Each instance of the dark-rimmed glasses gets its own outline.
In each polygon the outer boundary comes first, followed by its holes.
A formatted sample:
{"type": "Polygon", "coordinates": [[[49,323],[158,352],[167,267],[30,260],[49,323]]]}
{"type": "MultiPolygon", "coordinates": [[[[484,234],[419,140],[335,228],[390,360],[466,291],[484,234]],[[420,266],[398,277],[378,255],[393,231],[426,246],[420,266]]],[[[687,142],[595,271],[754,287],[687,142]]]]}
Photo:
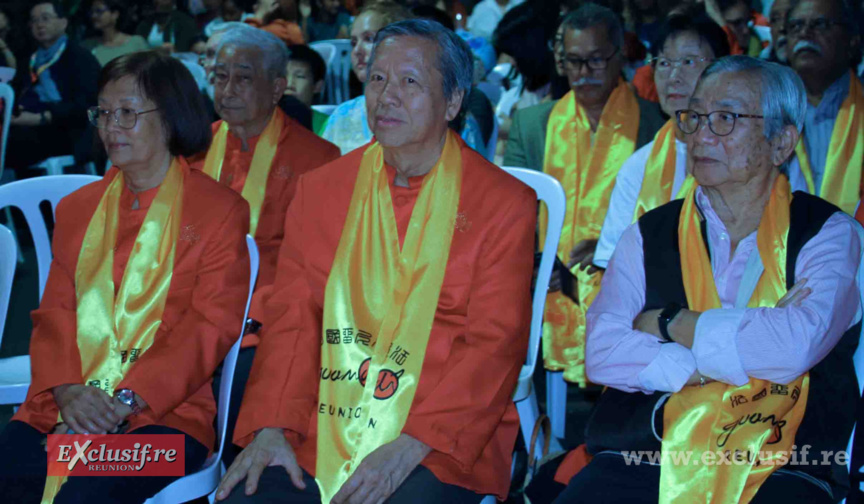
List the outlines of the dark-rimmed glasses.
{"type": "Polygon", "coordinates": [[[124,107],[119,108],[112,111],[104,109],[100,107],[90,107],[87,111],[88,118],[91,124],[100,129],[107,129],[109,116],[113,116],[114,121],[120,128],[127,129],[133,129],[137,124],[139,114],[140,115],[156,111],[158,108],[142,111],[138,111],[124,107]]]}
{"type": "Polygon", "coordinates": [[[603,70],[607,68],[610,60],[618,54],[619,50],[616,48],[614,52],[609,57],[594,57],[585,59],[567,55],[563,58],[565,67],[577,71],[581,70],[583,65],[587,66],[590,70],[603,70]]]}
{"type": "Polygon", "coordinates": [[[676,116],[678,128],[685,134],[693,134],[700,128],[703,117],[707,119],[709,128],[716,136],[727,136],[733,132],[737,118],[744,118],[763,119],[764,115],[758,115],[742,114],[726,111],[713,111],[706,114],[701,114],[692,110],[687,109],[676,111],[675,116],[676,116]]]}

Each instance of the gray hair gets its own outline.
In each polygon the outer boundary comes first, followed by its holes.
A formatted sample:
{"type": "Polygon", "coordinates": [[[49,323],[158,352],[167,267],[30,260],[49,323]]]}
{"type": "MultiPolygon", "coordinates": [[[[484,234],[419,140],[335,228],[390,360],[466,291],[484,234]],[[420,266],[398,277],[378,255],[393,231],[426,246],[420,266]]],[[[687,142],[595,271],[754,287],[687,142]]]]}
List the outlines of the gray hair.
{"type": "Polygon", "coordinates": [[[710,76],[726,73],[752,73],[759,76],[761,83],[761,105],[764,122],[763,133],[766,139],[770,140],[776,137],[784,127],[790,125],[795,126],[800,134],[802,129],[807,107],[807,96],[803,83],[798,75],[789,67],[755,58],[740,55],[720,58],[707,67],[700,77],[700,83],[710,76]]]}
{"type": "Polygon", "coordinates": [[[210,37],[220,34],[239,27],[252,27],[245,23],[237,21],[232,21],[230,22],[225,22],[218,25],[212,30],[210,37]]]}
{"type": "Polygon", "coordinates": [[[606,28],[609,39],[616,48],[621,48],[624,44],[624,31],[619,17],[615,12],[608,8],[592,3],[585,3],[576,10],[567,15],[562,23],[565,27],[565,29],[584,30],[595,26],[602,25],[606,28]]]}
{"type": "MultiPolygon", "coordinates": [[[[860,9],[856,3],[849,0],[833,0],[840,9],[840,16],[837,18],[848,31],[851,36],[859,35],[861,30],[859,19],[860,9]]],[[[791,0],[787,15],[787,21],[793,10],[804,0],[791,0]]]]}
{"type": "Polygon", "coordinates": [[[418,37],[435,42],[438,48],[438,69],[442,75],[444,96],[448,101],[458,89],[463,91],[465,98],[469,92],[473,82],[473,57],[470,49],[466,42],[454,32],[437,22],[425,19],[413,19],[390,24],[377,32],[368,65],[367,70],[372,68],[378,48],[383,41],[397,36],[418,37]]]}
{"type": "Polygon", "coordinates": [[[263,66],[270,78],[274,79],[280,77],[285,78],[287,74],[287,67],[289,56],[287,46],[276,36],[266,31],[245,24],[231,28],[225,32],[220,41],[217,51],[216,65],[218,62],[218,55],[228,46],[238,49],[257,49],[260,53],[263,66]]]}

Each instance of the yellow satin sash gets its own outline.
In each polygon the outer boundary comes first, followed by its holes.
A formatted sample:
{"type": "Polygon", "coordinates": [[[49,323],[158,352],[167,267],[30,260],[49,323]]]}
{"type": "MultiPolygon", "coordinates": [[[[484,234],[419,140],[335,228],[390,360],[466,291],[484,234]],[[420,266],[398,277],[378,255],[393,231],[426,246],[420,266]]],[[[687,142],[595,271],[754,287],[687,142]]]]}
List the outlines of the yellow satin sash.
{"type": "MultiPolygon", "coordinates": [[[[754,378],[740,388],[715,381],[704,386],[687,386],[670,397],[665,406],[659,503],[745,503],[751,500],[767,477],[790,458],[797,430],[805,411],[809,387],[809,372],[792,383],[781,385],[754,378]],[[720,457],[707,457],[709,464],[703,462],[703,453],[728,452],[731,463],[716,464],[720,457]],[[674,459],[688,452],[693,456],[689,464],[674,459]]],[[[757,232],[757,247],[764,269],[748,304],[749,308],[766,307],[771,308],[786,294],[786,252],[790,218],[789,210],[792,197],[788,179],[781,174],[775,182],[757,232]]],[[[687,193],[680,215],[678,235],[685,292],[690,309],[701,312],[722,307],[700,227],[701,217],[695,203],[696,186],[687,193]]]]}
{"type": "MultiPolygon", "coordinates": [[[[674,119],[670,119],[659,131],[655,137],[651,152],[646,163],[644,175],[633,218],[633,222],[637,221],[645,213],[671,201],[676,169],[676,152],[675,131],[677,127],[674,119]]],[[[674,200],[683,198],[694,183],[694,178],[688,173],[674,200]]]]}
{"type": "MultiPolygon", "coordinates": [[[[267,182],[273,161],[276,154],[283,125],[282,113],[278,109],[273,112],[270,120],[259,138],[241,195],[249,203],[250,213],[250,235],[255,236],[263,202],[265,197],[267,182]]],[[[223,121],[213,138],[211,146],[207,153],[202,171],[217,181],[220,181],[222,167],[225,155],[229,128],[227,122],[223,121]]]]}
{"type": "Polygon", "coordinates": [[[802,136],[795,150],[801,170],[811,194],[817,195],[841,208],[847,214],[854,215],[860,196],[862,181],[862,165],[864,165],[864,96],[861,84],[857,77],[850,71],[850,84],[848,94],[839,111],[833,128],[821,186],[817,193],[809,160],[802,136]]]}
{"type": "MultiPolygon", "coordinates": [[[[582,240],[598,239],[618,170],[635,149],[640,113],[637,99],[622,79],[607,101],[598,125],[593,148],[591,144],[592,133],[586,111],[578,104],[574,91],[569,92],[555,105],[548,120],[543,171],[560,181],[566,193],[566,214],[557,253],[564,263],[568,262],[571,249],[582,240]]],[[[555,371],[563,370],[565,379],[584,387],[587,383],[584,366],[585,330],[585,313],[599,290],[601,274],[590,275],[574,267],[580,306],[559,292],[550,293],[547,299],[542,341],[546,368],[555,371]]],[[[540,223],[540,244],[545,238],[547,215],[545,206],[541,206],[540,223]]]]}
{"type": "Polygon", "coordinates": [[[448,259],[461,189],[462,171],[460,146],[453,132],[449,130],[440,160],[425,178],[412,213],[406,237],[400,252],[398,231],[392,204],[387,173],[383,165],[383,148],[376,142],[367,149],[363,156],[343,230],[325,290],[321,374],[319,393],[316,477],[324,504],[328,503],[366,456],[379,447],[396,439],[400,434],[408,415],[418,383],[448,259]]]}
{"type": "MultiPolygon", "coordinates": [[[[87,227],[75,271],[77,339],[85,385],[99,387],[111,396],[135,359],[127,358],[132,348],[143,354],[150,347],[160,325],[172,277],[175,251],[180,226],[185,168],[174,159],[140,228],[116,295],[113,277],[114,251],[117,238],[119,204],[124,186],[124,174],[118,170],[105,191],[87,227]]],[[[48,476],[41,504],[51,504],[66,478],[48,476]]]]}

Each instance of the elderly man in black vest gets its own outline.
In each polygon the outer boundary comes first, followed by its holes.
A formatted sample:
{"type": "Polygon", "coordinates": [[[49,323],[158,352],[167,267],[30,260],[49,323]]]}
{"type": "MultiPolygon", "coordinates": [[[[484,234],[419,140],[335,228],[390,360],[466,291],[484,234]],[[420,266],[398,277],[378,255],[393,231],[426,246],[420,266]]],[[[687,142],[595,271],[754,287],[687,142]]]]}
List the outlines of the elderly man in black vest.
{"type": "Polygon", "coordinates": [[[687,110],[677,111],[678,127],[686,134],[692,172],[698,184],[684,197],[648,213],[626,231],[612,258],[599,295],[589,311],[586,362],[589,380],[608,386],[586,429],[588,451],[595,455],[591,463],[572,479],[559,501],[614,502],[838,502],[849,490],[845,450],[851,434],[859,391],[852,359],[860,333],[861,306],[857,278],[862,251],[860,226],[832,204],[802,192],[792,192],[784,170],[798,140],[807,102],[804,86],[791,69],[751,58],[735,56],[718,60],[704,71],[687,110]]]}

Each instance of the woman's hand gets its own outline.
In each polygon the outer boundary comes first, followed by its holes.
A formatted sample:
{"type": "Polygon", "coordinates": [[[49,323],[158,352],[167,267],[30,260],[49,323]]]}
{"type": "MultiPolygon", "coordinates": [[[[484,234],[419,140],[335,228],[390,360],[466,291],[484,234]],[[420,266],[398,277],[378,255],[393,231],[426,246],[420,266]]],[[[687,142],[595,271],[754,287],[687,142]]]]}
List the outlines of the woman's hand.
{"type": "Polygon", "coordinates": [[[104,434],[113,430],[124,420],[116,411],[113,398],[99,388],[76,384],[67,384],[54,387],[53,392],[55,400],[59,408],[62,421],[74,432],[80,434],[104,434]]]}

